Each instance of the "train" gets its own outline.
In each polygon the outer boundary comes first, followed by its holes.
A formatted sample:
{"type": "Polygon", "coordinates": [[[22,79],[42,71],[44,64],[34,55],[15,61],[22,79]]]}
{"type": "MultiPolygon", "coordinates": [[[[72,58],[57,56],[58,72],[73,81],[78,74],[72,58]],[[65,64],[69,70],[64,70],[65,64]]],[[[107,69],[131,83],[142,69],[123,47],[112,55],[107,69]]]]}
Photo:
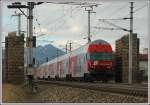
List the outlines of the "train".
{"type": "Polygon", "coordinates": [[[113,53],[112,48],[110,44],[104,40],[100,39],[93,41],[84,45],[80,47],[75,50],[63,55],[53,59],[53,60],[44,63],[38,67],[36,69],[34,74],[36,78],[41,79],[47,79],[51,80],[55,79],[60,80],[75,80],[94,81],[100,81],[107,82],[112,79],[114,75],[113,62],[113,53]]]}

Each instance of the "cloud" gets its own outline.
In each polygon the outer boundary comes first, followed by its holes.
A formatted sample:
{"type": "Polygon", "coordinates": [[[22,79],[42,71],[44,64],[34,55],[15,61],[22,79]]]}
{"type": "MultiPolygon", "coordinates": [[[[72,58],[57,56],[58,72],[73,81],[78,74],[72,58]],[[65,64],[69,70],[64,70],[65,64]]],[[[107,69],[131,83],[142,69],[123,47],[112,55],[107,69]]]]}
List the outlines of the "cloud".
{"type": "MultiPolygon", "coordinates": [[[[86,8],[81,8],[78,6],[65,5],[55,4],[46,3],[39,5],[34,8],[34,23],[35,31],[36,35],[42,34],[46,34],[42,37],[39,38],[41,39],[54,40],[56,46],[60,44],[65,44],[67,40],[77,40],[79,44],[83,44],[87,42],[87,40],[84,40],[83,37],[87,37],[87,29],[88,31],[87,24],[87,11],[83,10],[86,8]],[[35,20],[36,18],[40,24],[41,30],[40,29],[35,20]]],[[[95,14],[91,13],[91,26],[104,26],[108,27],[112,27],[101,22],[99,23],[97,19],[102,18],[119,18],[129,14],[130,10],[130,6],[129,2],[117,2],[113,3],[111,2],[107,3],[109,2],[104,3],[102,1],[101,3],[98,7],[94,7],[93,11],[97,13],[95,14]]],[[[116,31],[116,30],[112,31],[108,30],[98,30],[94,29],[91,27],[92,39],[92,40],[101,39],[108,41],[113,47],[114,50],[115,48],[115,41],[127,33],[128,32],[120,31],[121,30],[116,31]]],[[[145,29],[149,26],[147,24],[148,19],[145,19],[147,13],[147,8],[144,8],[134,14],[134,31],[144,36],[147,34],[145,34],[147,30],[145,29]]],[[[11,19],[7,17],[9,17],[13,14],[14,10],[6,8],[7,4],[7,2],[4,6],[3,10],[3,14],[4,24],[3,22],[4,29],[3,31],[7,33],[8,32],[13,31],[17,29],[17,23],[17,19],[13,19],[16,20],[16,21],[10,20],[8,19],[11,19]],[[7,24],[11,24],[11,26],[9,25],[5,25],[7,24]]],[[[110,21],[115,24],[125,28],[129,28],[129,20],[125,20],[127,21],[110,21]]],[[[147,2],[135,2],[134,5],[135,9],[139,8],[140,7],[147,2]]],[[[26,18],[22,16],[22,30],[26,30],[26,18]]],[[[143,41],[146,39],[143,39],[143,40],[140,44],[144,45],[143,41]]],[[[76,46],[78,45],[73,44],[76,46]]]]}
{"type": "Polygon", "coordinates": [[[35,35],[39,36],[37,35],[40,33],[41,34],[48,34],[49,32],[47,28],[42,28],[44,27],[40,28],[37,28],[33,31],[36,33],[38,33],[38,34],[35,35]]]}

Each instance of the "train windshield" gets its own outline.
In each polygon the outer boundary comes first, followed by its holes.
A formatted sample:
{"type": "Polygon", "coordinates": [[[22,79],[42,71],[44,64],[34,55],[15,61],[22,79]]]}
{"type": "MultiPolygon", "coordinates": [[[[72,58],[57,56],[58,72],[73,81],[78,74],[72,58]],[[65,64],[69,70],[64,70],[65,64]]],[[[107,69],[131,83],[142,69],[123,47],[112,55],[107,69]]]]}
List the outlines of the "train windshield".
{"type": "Polygon", "coordinates": [[[100,52],[102,53],[93,53],[89,54],[90,61],[91,60],[112,60],[112,53],[108,53],[104,52],[106,53],[100,52]]]}

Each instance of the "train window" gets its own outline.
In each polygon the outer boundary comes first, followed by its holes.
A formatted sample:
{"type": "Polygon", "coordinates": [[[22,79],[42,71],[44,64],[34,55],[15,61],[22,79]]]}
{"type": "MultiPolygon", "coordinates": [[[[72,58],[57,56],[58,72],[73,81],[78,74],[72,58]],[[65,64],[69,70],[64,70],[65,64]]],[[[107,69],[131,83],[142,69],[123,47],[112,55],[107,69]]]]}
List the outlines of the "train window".
{"type": "Polygon", "coordinates": [[[90,59],[93,60],[112,60],[112,53],[106,53],[102,52],[100,53],[93,53],[88,55],[90,55],[90,59]]]}

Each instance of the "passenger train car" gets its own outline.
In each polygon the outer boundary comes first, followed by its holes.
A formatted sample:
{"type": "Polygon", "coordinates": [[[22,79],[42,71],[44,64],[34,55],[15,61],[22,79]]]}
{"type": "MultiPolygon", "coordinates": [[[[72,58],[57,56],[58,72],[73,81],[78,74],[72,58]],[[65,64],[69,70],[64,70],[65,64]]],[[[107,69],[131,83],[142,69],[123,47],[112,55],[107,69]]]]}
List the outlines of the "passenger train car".
{"type": "Polygon", "coordinates": [[[88,81],[101,80],[106,82],[112,78],[114,72],[113,67],[112,53],[112,49],[111,45],[107,42],[103,40],[95,40],[71,52],[56,58],[50,61],[39,66],[35,71],[35,77],[43,79],[43,78],[48,79],[64,79],[68,80],[79,79],[88,81]]]}

